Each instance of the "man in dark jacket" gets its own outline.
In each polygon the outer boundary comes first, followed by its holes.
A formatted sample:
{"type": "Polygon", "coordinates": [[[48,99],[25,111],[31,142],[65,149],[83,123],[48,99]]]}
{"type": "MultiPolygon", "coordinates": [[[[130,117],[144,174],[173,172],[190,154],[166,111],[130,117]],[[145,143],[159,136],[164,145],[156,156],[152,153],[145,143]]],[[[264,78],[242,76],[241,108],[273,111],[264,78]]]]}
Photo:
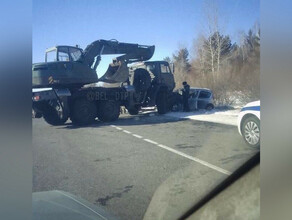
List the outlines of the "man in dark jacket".
{"type": "Polygon", "coordinates": [[[182,94],[183,96],[183,111],[185,112],[189,112],[190,110],[188,101],[190,92],[190,87],[185,80],[182,84],[183,86],[182,94]]]}

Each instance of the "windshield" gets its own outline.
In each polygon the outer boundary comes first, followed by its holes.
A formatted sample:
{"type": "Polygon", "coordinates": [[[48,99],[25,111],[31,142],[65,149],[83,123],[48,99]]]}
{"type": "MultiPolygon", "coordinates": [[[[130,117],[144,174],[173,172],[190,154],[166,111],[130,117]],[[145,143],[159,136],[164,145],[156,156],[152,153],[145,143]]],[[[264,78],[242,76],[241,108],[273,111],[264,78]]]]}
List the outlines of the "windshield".
{"type": "Polygon", "coordinates": [[[81,58],[82,52],[82,50],[78,48],[68,47],[58,47],[58,49],[57,48],[46,52],[46,58],[45,56],[46,62],[64,61],[70,61],[70,58],[72,61],[76,61],[81,58]],[[57,52],[58,50],[58,55],[57,56],[57,52]]]}
{"type": "Polygon", "coordinates": [[[160,64],[161,73],[170,73],[170,70],[168,65],[166,64],[160,64]]]}
{"type": "Polygon", "coordinates": [[[72,59],[72,61],[76,61],[81,57],[82,53],[82,51],[80,49],[76,48],[69,48],[69,52],[72,59]]]}

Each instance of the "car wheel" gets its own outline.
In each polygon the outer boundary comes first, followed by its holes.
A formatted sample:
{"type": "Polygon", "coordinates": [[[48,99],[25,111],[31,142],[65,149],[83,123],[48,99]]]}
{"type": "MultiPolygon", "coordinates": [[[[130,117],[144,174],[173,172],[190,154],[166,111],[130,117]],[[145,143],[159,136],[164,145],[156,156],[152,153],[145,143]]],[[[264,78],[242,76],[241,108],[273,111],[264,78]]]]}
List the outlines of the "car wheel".
{"type": "Polygon", "coordinates": [[[260,145],[260,120],[254,116],[250,116],[245,119],[244,119],[241,130],[242,131],[242,135],[244,139],[244,140],[247,144],[248,145],[252,147],[259,147],[260,145]]]}
{"type": "Polygon", "coordinates": [[[207,103],[206,110],[210,111],[210,110],[214,109],[214,105],[212,104],[208,104],[207,103]]]}

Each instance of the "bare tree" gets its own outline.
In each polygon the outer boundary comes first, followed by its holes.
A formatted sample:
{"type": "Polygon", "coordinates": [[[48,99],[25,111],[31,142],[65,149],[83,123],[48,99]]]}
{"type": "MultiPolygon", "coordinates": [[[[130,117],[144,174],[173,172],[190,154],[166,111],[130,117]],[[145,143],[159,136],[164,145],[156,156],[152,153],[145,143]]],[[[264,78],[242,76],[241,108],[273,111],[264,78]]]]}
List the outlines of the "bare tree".
{"type": "Polygon", "coordinates": [[[173,59],[172,59],[176,68],[174,75],[176,81],[176,85],[179,86],[180,86],[182,82],[187,80],[189,74],[191,69],[191,66],[189,62],[189,53],[187,48],[184,47],[180,49],[175,53],[173,55],[173,59]]]}
{"type": "Polygon", "coordinates": [[[165,62],[171,63],[171,60],[169,56],[166,57],[162,60],[165,61],[167,61],[165,62]]]}
{"type": "Polygon", "coordinates": [[[258,22],[248,33],[242,32],[238,43],[232,43],[231,39],[228,35],[224,34],[224,25],[222,22],[222,14],[220,15],[217,3],[213,0],[205,0],[205,9],[203,14],[204,20],[200,23],[204,26],[203,30],[193,43],[193,59],[190,61],[191,69],[190,73],[185,76],[193,85],[207,87],[213,90],[216,103],[222,105],[231,103],[236,95],[243,97],[246,101],[249,99],[255,99],[259,98],[260,46],[260,32],[258,22]]]}
{"type": "Polygon", "coordinates": [[[205,1],[205,8],[204,12],[205,16],[205,20],[206,34],[208,36],[205,36],[207,40],[206,43],[206,49],[205,51],[208,55],[210,57],[209,62],[210,65],[214,83],[215,83],[215,60],[216,54],[217,52],[213,46],[214,42],[213,42],[211,37],[214,33],[218,33],[219,31],[219,13],[218,6],[214,1],[208,0],[210,1],[205,1]]]}
{"type": "Polygon", "coordinates": [[[229,37],[222,37],[223,30],[222,17],[220,14],[219,8],[216,1],[212,0],[206,0],[205,3],[204,17],[205,17],[204,23],[205,27],[205,38],[207,39],[205,42],[205,49],[204,51],[210,59],[206,59],[209,64],[210,68],[213,78],[214,83],[217,81],[220,73],[220,68],[224,60],[228,58],[226,51],[231,49],[231,42],[229,37]]]}

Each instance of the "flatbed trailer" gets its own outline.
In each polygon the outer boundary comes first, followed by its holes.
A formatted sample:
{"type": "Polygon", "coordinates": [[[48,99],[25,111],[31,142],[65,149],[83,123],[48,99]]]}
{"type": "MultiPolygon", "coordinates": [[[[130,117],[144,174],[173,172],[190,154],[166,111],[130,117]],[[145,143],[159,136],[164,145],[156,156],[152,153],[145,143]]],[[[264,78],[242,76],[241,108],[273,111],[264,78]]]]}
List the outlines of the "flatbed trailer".
{"type": "Polygon", "coordinates": [[[110,88],[98,87],[76,88],[75,89],[63,88],[33,88],[32,93],[32,107],[38,117],[44,117],[46,122],[52,125],[63,125],[69,118],[75,125],[84,125],[92,123],[97,117],[100,121],[107,122],[117,120],[119,116],[121,106],[127,106],[134,96],[134,89],[130,86],[125,86],[121,87],[110,88]]]}

